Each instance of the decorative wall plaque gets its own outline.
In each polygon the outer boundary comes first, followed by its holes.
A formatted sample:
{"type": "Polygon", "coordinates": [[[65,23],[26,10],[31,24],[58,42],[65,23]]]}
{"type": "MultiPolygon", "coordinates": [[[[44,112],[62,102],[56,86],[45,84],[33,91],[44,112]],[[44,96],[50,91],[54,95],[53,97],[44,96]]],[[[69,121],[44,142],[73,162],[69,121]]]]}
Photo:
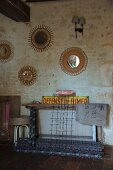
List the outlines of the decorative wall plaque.
{"type": "Polygon", "coordinates": [[[62,53],[60,59],[60,65],[62,69],[64,72],[73,76],[79,74],[85,70],[87,65],[87,61],[88,61],[86,54],[81,49],[76,47],[71,47],[73,48],[69,48],[62,53]]]}
{"type": "Polygon", "coordinates": [[[31,45],[31,47],[39,52],[45,51],[52,45],[53,41],[53,34],[51,30],[46,26],[37,26],[39,27],[35,27],[30,33],[29,38],[29,42],[31,45]]]}
{"type": "Polygon", "coordinates": [[[11,43],[9,41],[3,40],[4,41],[0,41],[0,61],[2,62],[6,62],[10,60],[13,56],[13,47],[11,43]]]}
{"type": "Polygon", "coordinates": [[[74,104],[83,103],[88,103],[89,101],[89,97],[87,96],[42,96],[42,103],[45,104],[69,104],[67,105],[71,104],[70,105],[74,104]]]}
{"type": "Polygon", "coordinates": [[[26,86],[30,86],[30,85],[34,84],[34,83],[36,80],[37,76],[37,72],[35,68],[31,66],[23,66],[25,67],[21,68],[18,74],[18,79],[19,77],[20,82],[26,86]]]}

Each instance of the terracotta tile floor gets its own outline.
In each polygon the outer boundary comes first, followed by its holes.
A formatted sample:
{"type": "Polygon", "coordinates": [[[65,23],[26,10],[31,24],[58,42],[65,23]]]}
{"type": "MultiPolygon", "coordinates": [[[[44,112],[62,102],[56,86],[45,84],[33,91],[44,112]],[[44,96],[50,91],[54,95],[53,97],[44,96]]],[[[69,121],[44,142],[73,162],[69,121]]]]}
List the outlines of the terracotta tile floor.
{"type": "Polygon", "coordinates": [[[0,145],[0,170],[113,170],[113,146],[105,146],[105,154],[102,159],[95,159],[75,158],[56,156],[51,156],[39,154],[24,153],[20,153],[14,152],[11,146],[9,145],[0,145]]]}
{"type": "Polygon", "coordinates": [[[113,146],[111,146],[105,145],[105,147],[103,159],[106,159],[113,160],[113,146]]]}

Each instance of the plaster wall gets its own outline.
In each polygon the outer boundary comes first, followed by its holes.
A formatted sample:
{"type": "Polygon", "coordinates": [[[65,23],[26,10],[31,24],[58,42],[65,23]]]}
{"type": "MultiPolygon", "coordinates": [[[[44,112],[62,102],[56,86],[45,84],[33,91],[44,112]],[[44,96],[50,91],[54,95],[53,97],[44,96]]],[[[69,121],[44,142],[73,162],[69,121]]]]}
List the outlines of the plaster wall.
{"type": "MultiPolygon", "coordinates": [[[[26,103],[31,102],[35,100],[41,101],[42,96],[47,95],[52,95],[58,89],[71,89],[75,91],[76,95],[89,96],[90,102],[101,103],[108,103],[110,106],[110,119],[109,124],[104,130],[104,142],[108,144],[113,144],[113,0],[86,0],[88,1],[81,0],[65,0],[67,1],[57,2],[30,3],[31,13],[31,21],[27,23],[16,22],[0,14],[0,40],[7,40],[11,42],[14,48],[14,56],[11,61],[4,63],[0,63],[0,95],[21,95],[21,99],[22,103],[26,103]],[[86,70],[80,74],[76,76],[71,76],[63,72],[60,67],[59,62],[60,56],[63,51],[71,47],[78,47],[82,49],[86,54],[88,58],[88,64],[86,70]],[[29,33],[34,27],[40,25],[45,25],[51,28],[54,35],[54,39],[53,44],[48,50],[40,53],[31,48],[30,44],[28,42],[29,33]],[[18,72],[24,65],[29,65],[33,66],[37,69],[38,75],[37,82],[33,85],[28,87],[21,84],[18,79],[18,72]],[[72,17],[75,15],[82,16],[86,18],[86,23],[84,27],[84,33],[83,37],[79,33],[77,40],[74,31],[74,25],[72,22],[72,17]]],[[[29,114],[27,110],[22,107],[20,112],[23,114],[29,114]]]]}

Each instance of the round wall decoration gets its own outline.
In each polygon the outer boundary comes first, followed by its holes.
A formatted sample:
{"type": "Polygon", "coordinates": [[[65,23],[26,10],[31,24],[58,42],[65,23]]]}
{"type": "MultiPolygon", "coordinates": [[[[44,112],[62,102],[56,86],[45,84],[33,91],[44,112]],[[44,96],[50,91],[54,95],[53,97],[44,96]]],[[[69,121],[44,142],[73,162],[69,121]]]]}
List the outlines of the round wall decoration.
{"type": "Polygon", "coordinates": [[[60,64],[61,68],[64,72],[73,76],[79,74],[85,70],[87,65],[88,60],[86,55],[82,49],[75,47],[71,47],[73,48],[69,48],[62,53],[60,59],[60,64]]]}
{"type": "Polygon", "coordinates": [[[2,62],[6,62],[10,60],[13,56],[13,47],[11,43],[9,41],[3,40],[4,41],[0,41],[0,61],[2,62]]]}
{"type": "Polygon", "coordinates": [[[45,51],[52,45],[53,41],[53,34],[51,30],[46,26],[37,26],[39,27],[35,27],[30,33],[29,38],[29,42],[31,45],[31,47],[39,52],[45,51]]]}
{"type": "Polygon", "coordinates": [[[37,76],[37,72],[35,68],[31,66],[23,66],[25,67],[21,68],[18,74],[18,79],[19,77],[20,82],[26,86],[30,86],[30,85],[34,84],[34,83],[36,80],[37,76]]]}

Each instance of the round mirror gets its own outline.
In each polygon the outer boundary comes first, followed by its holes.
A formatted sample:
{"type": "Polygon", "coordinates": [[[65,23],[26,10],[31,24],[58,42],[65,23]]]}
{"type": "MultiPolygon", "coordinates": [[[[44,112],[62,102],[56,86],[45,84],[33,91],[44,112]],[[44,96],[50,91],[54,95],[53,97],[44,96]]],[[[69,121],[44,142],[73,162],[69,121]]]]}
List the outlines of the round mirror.
{"type": "Polygon", "coordinates": [[[0,61],[3,62],[9,61],[11,59],[13,55],[12,49],[13,49],[12,45],[7,41],[1,41],[0,44],[0,61]]]}
{"type": "Polygon", "coordinates": [[[21,83],[27,86],[29,86],[33,84],[36,80],[37,76],[37,72],[35,68],[31,66],[23,66],[25,67],[21,68],[18,74],[18,77],[21,83]]]}
{"type": "Polygon", "coordinates": [[[31,31],[29,39],[32,49],[33,48],[39,52],[45,51],[46,50],[52,45],[53,41],[53,35],[51,31],[48,27],[44,26],[39,26],[37,27],[36,27],[31,31]]]}
{"type": "Polygon", "coordinates": [[[87,61],[88,61],[86,54],[81,49],[76,47],[71,47],[73,48],[69,48],[62,53],[60,59],[60,63],[62,70],[68,74],[72,75],[76,75],[79,74],[84,71],[87,65],[87,61]]]}

